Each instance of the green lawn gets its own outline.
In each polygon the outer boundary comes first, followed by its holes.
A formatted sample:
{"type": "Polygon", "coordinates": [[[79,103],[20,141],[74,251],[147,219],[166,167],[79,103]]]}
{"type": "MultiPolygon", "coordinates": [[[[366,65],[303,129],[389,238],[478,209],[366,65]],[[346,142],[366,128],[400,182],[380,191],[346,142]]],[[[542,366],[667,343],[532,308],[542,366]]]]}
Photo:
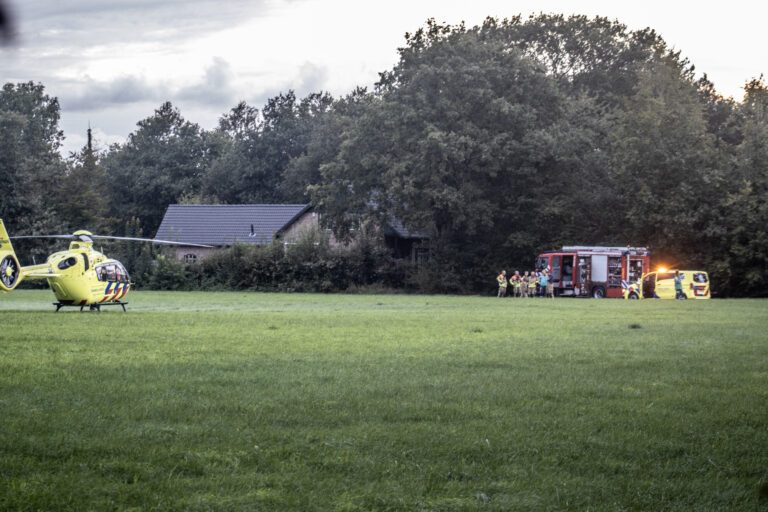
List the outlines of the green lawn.
{"type": "Polygon", "coordinates": [[[423,510],[768,510],[759,488],[768,478],[768,302],[759,300],[661,301],[504,299],[472,297],[133,292],[128,312],[79,313],[76,309],[53,313],[51,292],[26,290],[0,296],[0,510],[298,510],[302,511],[423,510]]]}

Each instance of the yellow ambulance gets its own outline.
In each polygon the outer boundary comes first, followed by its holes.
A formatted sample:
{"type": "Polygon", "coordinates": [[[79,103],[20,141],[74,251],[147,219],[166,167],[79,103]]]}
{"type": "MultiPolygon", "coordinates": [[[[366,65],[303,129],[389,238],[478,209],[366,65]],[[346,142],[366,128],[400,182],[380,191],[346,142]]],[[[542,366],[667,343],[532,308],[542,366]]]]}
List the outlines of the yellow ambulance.
{"type": "Polygon", "coordinates": [[[686,299],[711,299],[710,281],[707,272],[698,270],[661,270],[643,275],[639,287],[631,286],[628,290],[626,295],[628,299],[649,298],[676,299],[675,287],[675,273],[679,272],[682,277],[683,292],[686,299]]]}

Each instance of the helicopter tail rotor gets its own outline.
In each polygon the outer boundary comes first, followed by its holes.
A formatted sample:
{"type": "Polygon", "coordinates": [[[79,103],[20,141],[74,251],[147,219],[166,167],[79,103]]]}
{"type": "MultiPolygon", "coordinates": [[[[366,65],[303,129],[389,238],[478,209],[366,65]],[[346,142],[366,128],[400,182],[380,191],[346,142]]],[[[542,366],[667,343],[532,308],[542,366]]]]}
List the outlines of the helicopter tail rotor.
{"type": "Polygon", "coordinates": [[[14,255],[7,254],[0,259],[0,290],[7,291],[13,290],[20,281],[21,272],[20,270],[20,266],[14,255]]]}
{"type": "Polygon", "coordinates": [[[19,283],[23,279],[21,271],[21,267],[16,256],[9,237],[2,220],[0,220],[0,290],[7,292],[13,290],[19,283]]]}

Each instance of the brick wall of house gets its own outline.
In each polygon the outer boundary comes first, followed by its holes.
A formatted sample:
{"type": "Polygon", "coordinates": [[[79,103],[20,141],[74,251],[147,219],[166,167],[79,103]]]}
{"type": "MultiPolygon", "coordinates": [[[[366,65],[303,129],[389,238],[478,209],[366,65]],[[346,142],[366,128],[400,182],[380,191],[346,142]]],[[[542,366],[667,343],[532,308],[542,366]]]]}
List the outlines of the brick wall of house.
{"type": "Polygon", "coordinates": [[[333,247],[341,245],[333,235],[331,231],[321,227],[320,222],[320,217],[318,212],[310,211],[305,213],[298,219],[287,229],[283,232],[280,238],[286,243],[294,243],[303,236],[314,230],[318,230],[329,237],[329,244],[333,247]]]}

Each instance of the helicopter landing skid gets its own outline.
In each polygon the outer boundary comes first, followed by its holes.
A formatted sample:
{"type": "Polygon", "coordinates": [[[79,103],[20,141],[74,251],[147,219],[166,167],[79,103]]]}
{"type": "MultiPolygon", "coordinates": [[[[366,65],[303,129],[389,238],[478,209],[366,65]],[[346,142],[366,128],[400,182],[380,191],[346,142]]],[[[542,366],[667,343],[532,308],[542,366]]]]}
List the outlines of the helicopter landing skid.
{"type": "Polygon", "coordinates": [[[81,312],[83,311],[85,307],[89,307],[89,311],[100,311],[101,307],[106,306],[121,306],[124,312],[126,312],[125,306],[128,305],[128,302],[117,301],[101,304],[95,304],[88,306],[84,305],[72,304],[67,304],[59,302],[52,303],[56,308],[57,313],[61,308],[66,307],[79,307],[81,312]]]}

